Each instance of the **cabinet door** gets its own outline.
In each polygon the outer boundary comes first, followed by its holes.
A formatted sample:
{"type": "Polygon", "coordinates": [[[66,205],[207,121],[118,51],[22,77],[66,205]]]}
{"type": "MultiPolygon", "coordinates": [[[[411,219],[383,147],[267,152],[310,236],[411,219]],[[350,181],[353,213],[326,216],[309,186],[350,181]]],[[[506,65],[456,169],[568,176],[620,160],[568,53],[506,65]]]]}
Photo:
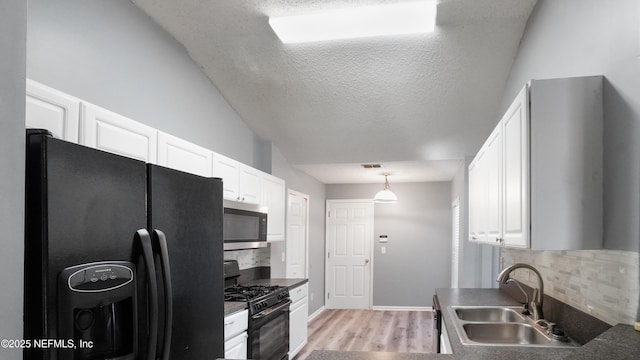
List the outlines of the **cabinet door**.
{"type": "Polygon", "coordinates": [[[503,150],[504,189],[502,235],[506,246],[521,247],[529,247],[529,144],[528,139],[529,123],[527,86],[519,94],[507,111],[502,121],[503,126],[504,152],[503,150]]]}
{"type": "MultiPolygon", "coordinates": [[[[302,349],[307,342],[308,330],[307,326],[308,310],[308,298],[305,294],[304,298],[295,302],[291,305],[290,318],[289,344],[290,348],[289,357],[291,360],[302,349]]],[[[305,293],[308,289],[304,288],[305,293]]]]}
{"type": "Polygon", "coordinates": [[[157,164],[157,130],[113,112],[97,106],[83,102],[81,108],[81,123],[80,144],[101,150],[144,161],[150,163],[157,164]]]}
{"type": "Polygon", "coordinates": [[[225,359],[247,359],[247,334],[248,333],[244,332],[239,335],[229,340],[225,341],[225,359]]]}
{"type": "Polygon", "coordinates": [[[482,214],[481,195],[483,186],[481,184],[481,173],[480,175],[481,165],[478,161],[480,154],[469,164],[469,194],[468,192],[469,200],[469,241],[477,242],[480,238],[481,218],[482,214]]]}
{"type": "Polygon", "coordinates": [[[211,177],[213,164],[211,151],[182,139],[159,131],[158,136],[158,164],[167,167],[205,177],[211,177]]]}
{"type": "Polygon", "coordinates": [[[214,153],[213,156],[213,176],[221,178],[223,181],[223,198],[230,200],[237,201],[239,196],[239,171],[240,163],[232,159],[220,154],[214,153]]]}
{"type": "Polygon", "coordinates": [[[261,173],[256,169],[240,163],[239,188],[239,197],[238,201],[255,204],[260,204],[262,199],[261,194],[261,173]]]}
{"type": "Polygon", "coordinates": [[[262,206],[266,207],[268,212],[267,233],[267,241],[277,241],[285,239],[285,203],[286,205],[285,194],[286,190],[284,180],[280,179],[269,174],[262,173],[262,206]]]}
{"type": "Polygon", "coordinates": [[[486,210],[483,237],[482,241],[486,243],[500,244],[502,237],[502,217],[503,213],[502,208],[503,193],[502,172],[502,134],[501,127],[497,126],[491,134],[485,145],[486,146],[483,169],[486,180],[486,210]]]}
{"type": "Polygon", "coordinates": [[[64,93],[31,80],[27,79],[26,86],[25,121],[27,128],[42,128],[51,131],[54,137],[68,141],[78,143],[80,100],[64,93]]]}

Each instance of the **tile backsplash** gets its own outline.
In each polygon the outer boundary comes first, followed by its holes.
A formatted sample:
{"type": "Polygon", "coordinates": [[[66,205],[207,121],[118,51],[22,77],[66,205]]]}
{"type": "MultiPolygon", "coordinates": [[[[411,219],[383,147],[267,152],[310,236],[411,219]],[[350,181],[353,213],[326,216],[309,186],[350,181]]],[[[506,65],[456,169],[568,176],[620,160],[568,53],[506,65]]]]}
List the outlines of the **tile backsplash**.
{"type": "MultiPolygon", "coordinates": [[[[537,251],[502,248],[501,253],[501,269],[516,263],[526,263],[536,267],[543,277],[545,294],[593,316],[612,325],[620,323],[633,324],[635,320],[639,305],[640,282],[639,253],[635,252],[606,250],[558,251],[537,251]]],[[[524,269],[517,269],[513,277],[532,287],[537,287],[537,280],[535,274],[524,269]]]]}
{"type": "Polygon", "coordinates": [[[243,270],[263,266],[270,267],[270,250],[269,246],[264,248],[253,249],[239,250],[232,250],[224,252],[224,260],[237,260],[240,270],[243,270]]]}

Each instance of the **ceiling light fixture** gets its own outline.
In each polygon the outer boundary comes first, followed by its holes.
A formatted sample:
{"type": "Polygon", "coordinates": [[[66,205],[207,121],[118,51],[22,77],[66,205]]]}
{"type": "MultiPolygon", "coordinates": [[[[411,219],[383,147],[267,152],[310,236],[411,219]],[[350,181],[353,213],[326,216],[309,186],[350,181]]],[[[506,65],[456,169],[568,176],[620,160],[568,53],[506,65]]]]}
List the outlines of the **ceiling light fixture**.
{"type": "Polygon", "coordinates": [[[391,174],[387,173],[384,173],[385,179],[384,186],[383,190],[377,192],[373,199],[373,202],[380,203],[393,203],[397,202],[397,198],[395,194],[390,190],[390,186],[387,177],[391,174]]]}
{"type": "Polygon", "coordinates": [[[427,33],[434,31],[436,15],[436,4],[434,0],[425,1],[351,8],[300,15],[277,17],[269,17],[269,23],[283,43],[299,43],[343,39],[393,35],[427,33]]]}

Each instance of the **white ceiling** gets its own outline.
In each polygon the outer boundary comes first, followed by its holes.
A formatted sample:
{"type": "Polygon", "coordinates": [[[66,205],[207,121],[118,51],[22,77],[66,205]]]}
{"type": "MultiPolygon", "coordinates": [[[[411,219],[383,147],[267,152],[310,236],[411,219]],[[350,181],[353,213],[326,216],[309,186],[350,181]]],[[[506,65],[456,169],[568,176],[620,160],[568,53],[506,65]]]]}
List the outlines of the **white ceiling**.
{"type": "Polygon", "coordinates": [[[435,33],[302,44],[283,45],[268,25],[268,17],[344,7],[355,4],[392,3],[408,0],[180,0],[131,0],[178,40],[205,72],[231,105],[260,138],[275,143],[290,163],[325,183],[380,182],[380,172],[360,170],[359,163],[381,162],[393,174],[395,167],[407,181],[450,180],[458,170],[463,156],[474,155],[498,119],[497,109],[527,20],[537,0],[439,0],[435,33]]]}

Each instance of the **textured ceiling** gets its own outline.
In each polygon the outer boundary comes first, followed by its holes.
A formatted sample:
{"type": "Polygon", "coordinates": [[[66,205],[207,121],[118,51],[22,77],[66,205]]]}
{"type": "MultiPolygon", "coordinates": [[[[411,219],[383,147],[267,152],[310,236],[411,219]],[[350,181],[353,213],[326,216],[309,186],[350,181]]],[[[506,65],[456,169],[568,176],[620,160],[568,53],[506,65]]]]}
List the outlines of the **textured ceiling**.
{"type": "MultiPolygon", "coordinates": [[[[176,38],[205,72],[231,105],[258,136],[275,144],[292,164],[317,177],[319,173],[326,174],[321,181],[334,184],[345,166],[366,162],[381,162],[417,174],[419,167],[439,169],[439,180],[450,180],[464,156],[474,155],[500,116],[496,112],[527,20],[536,0],[439,0],[436,30],[432,34],[400,36],[301,44],[283,45],[268,25],[268,17],[344,7],[355,4],[391,3],[402,1],[360,0],[237,0],[229,1],[199,0],[133,0],[133,2],[176,38]],[[453,172],[430,161],[449,161],[457,166],[453,172]]],[[[369,181],[380,181],[379,173],[369,181]]]]}

